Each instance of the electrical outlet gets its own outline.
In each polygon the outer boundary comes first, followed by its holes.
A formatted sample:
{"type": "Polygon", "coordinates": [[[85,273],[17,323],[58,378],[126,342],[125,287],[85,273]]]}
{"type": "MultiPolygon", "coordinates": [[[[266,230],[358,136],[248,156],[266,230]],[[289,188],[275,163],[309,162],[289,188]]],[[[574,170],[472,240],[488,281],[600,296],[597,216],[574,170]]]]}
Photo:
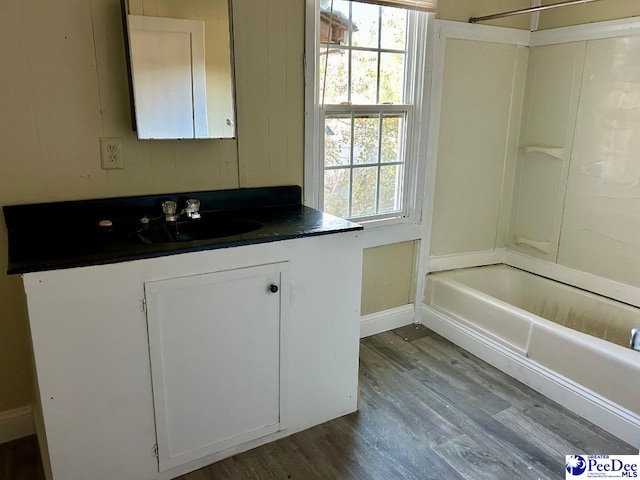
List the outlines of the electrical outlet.
{"type": "Polygon", "coordinates": [[[124,169],[124,164],[122,152],[122,145],[121,138],[113,137],[101,137],[100,140],[101,164],[102,169],[108,170],[109,169],[124,169]]]}

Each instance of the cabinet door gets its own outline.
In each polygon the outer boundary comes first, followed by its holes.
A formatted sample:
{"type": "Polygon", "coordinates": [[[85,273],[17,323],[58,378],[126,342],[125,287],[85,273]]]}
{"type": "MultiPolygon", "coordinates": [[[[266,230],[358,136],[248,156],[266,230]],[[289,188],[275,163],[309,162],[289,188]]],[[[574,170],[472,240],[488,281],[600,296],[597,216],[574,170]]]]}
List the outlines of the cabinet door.
{"type": "Polygon", "coordinates": [[[287,303],[286,263],[268,265],[145,283],[152,378],[158,447],[159,467],[161,471],[283,429],[282,389],[285,382],[282,373],[284,350],[281,332],[285,331],[283,308],[287,303]]]}

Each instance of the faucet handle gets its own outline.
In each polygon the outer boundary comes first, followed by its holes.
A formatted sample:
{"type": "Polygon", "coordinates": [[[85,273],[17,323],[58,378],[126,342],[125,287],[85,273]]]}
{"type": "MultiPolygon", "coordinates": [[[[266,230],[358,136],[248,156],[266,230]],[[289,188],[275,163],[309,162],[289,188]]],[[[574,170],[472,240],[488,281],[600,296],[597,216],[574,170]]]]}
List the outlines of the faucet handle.
{"type": "Polygon", "coordinates": [[[186,202],[185,212],[186,211],[188,217],[192,219],[197,219],[201,218],[201,214],[199,213],[200,205],[200,201],[196,199],[188,199],[186,202]]]}
{"type": "Polygon", "coordinates": [[[166,221],[172,222],[177,220],[176,211],[177,213],[177,203],[173,201],[166,201],[162,203],[163,214],[164,212],[166,221]]]}

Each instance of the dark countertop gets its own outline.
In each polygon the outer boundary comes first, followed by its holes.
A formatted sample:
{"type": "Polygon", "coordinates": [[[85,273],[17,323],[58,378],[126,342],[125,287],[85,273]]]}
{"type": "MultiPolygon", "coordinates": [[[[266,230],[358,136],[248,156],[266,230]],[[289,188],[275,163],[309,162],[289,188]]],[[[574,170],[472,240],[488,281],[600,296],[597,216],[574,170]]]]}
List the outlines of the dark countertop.
{"type": "Polygon", "coordinates": [[[3,210],[8,232],[9,250],[8,273],[12,274],[105,264],[191,252],[270,242],[350,231],[361,230],[362,226],[303,205],[301,201],[301,189],[297,186],[273,187],[183,193],[23,205],[4,206],[3,210]],[[263,226],[251,232],[200,240],[149,243],[148,229],[165,229],[166,223],[162,214],[161,203],[166,200],[177,201],[180,210],[187,198],[199,199],[201,203],[202,220],[180,219],[180,223],[203,222],[214,225],[236,220],[247,223],[256,222],[263,226]],[[98,225],[101,220],[110,220],[113,226],[105,228],[98,225]],[[146,227],[139,220],[146,216],[152,220],[146,227]]]}

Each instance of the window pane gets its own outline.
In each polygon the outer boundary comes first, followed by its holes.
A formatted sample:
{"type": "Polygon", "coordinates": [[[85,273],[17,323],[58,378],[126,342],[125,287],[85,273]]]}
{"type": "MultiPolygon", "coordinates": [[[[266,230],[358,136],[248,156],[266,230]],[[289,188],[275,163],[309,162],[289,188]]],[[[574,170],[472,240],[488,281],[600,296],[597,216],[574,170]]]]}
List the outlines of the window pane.
{"type": "Polygon", "coordinates": [[[404,66],[405,54],[381,53],[380,66],[380,103],[402,103],[404,91],[404,66]]]}
{"type": "Polygon", "coordinates": [[[374,5],[364,3],[352,2],[353,31],[352,36],[352,45],[360,47],[369,47],[378,48],[379,22],[379,7],[374,5]]]}
{"type": "Polygon", "coordinates": [[[380,179],[380,190],[379,213],[387,213],[402,210],[403,174],[403,165],[381,166],[380,179]]]}
{"type": "Polygon", "coordinates": [[[376,213],[377,175],[378,171],[378,167],[366,167],[362,168],[355,168],[353,171],[352,217],[367,215],[372,215],[376,213]]]}
{"type": "Polygon", "coordinates": [[[328,55],[326,46],[321,46],[320,51],[319,62],[320,66],[319,73],[319,99],[322,104],[338,104],[348,101],[348,51],[329,46],[328,55]],[[325,67],[327,73],[325,74],[325,67]]]}
{"type": "Polygon", "coordinates": [[[348,217],[349,205],[349,191],[350,169],[339,169],[325,170],[324,177],[324,205],[323,209],[329,213],[344,218],[348,217]]]}
{"type": "Polygon", "coordinates": [[[362,1],[322,0],[320,24],[321,30],[320,69],[320,102],[324,105],[340,105],[339,109],[326,107],[323,127],[324,165],[324,210],[341,217],[360,218],[383,214],[393,217],[404,210],[403,185],[406,172],[405,155],[407,128],[407,114],[402,107],[378,109],[372,105],[410,103],[412,98],[405,98],[405,70],[408,59],[407,34],[409,22],[413,20],[413,14],[401,8],[383,7],[362,1]]]}
{"type": "Polygon", "coordinates": [[[326,2],[320,2],[322,3],[326,3],[328,4],[327,8],[330,8],[333,4],[333,11],[334,15],[337,15],[340,19],[348,20],[349,16],[349,9],[351,2],[348,0],[330,0],[326,2]]]}
{"type": "Polygon", "coordinates": [[[352,57],[351,102],[355,104],[375,104],[377,101],[377,64],[378,52],[356,51],[352,51],[352,57]]]}
{"type": "Polygon", "coordinates": [[[381,48],[385,49],[406,50],[406,34],[407,14],[406,10],[388,7],[383,7],[382,11],[381,44],[381,48]]]}
{"type": "Polygon", "coordinates": [[[382,143],[381,148],[381,163],[398,162],[403,161],[402,154],[403,150],[402,147],[404,128],[403,129],[404,117],[400,116],[384,116],[382,122],[382,134],[381,139],[382,143]]]}
{"type": "Polygon", "coordinates": [[[371,116],[358,116],[354,118],[354,139],[353,156],[354,164],[378,163],[379,127],[379,117],[377,113],[371,116]]]}
{"type": "Polygon", "coordinates": [[[325,2],[321,2],[320,9],[320,18],[319,39],[321,44],[347,45],[349,37],[349,3],[344,0],[334,0],[332,4],[330,0],[325,2]]]}
{"type": "Polygon", "coordinates": [[[325,119],[324,144],[325,167],[332,166],[349,165],[351,154],[351,115],[334,117],[325,119]]]}

